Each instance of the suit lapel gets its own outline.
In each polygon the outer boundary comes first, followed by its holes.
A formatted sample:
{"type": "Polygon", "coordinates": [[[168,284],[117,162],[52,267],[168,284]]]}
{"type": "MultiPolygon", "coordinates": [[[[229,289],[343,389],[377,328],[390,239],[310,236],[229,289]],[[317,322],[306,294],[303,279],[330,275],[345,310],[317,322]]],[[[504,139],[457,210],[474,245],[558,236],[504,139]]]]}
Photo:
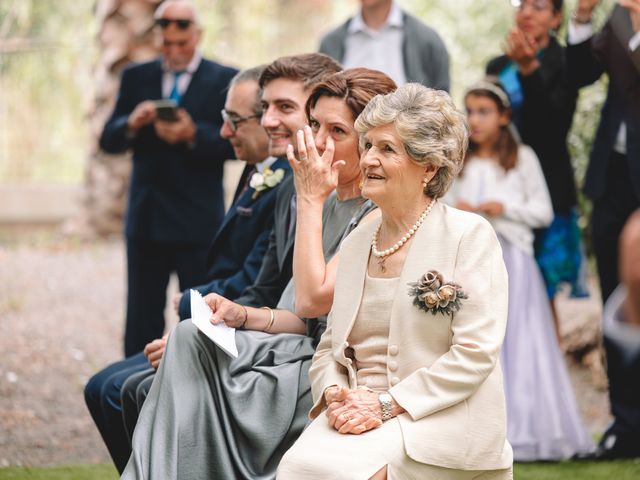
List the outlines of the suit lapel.
{"type": "Polygon", "coordinates": [[[617,4],[612,13],[610,20],[611,26],[615,36],[620,43],[623,50],[628,56],[637,71],[636,73],[640,73],[640,55],[634,55],[633,53],[629,53],[629,41],[635,33],[632,25],[629,10],[618,5],[617,4]]]}
{"type": "Polygon", "coordinates": [[[150,99],[154,100],[162,98],[162,83],[163,77],[162,64],[159,59],[152,64],[152,68],[150,70],[149,84],[146,89],[146,94],[150,99]]]}

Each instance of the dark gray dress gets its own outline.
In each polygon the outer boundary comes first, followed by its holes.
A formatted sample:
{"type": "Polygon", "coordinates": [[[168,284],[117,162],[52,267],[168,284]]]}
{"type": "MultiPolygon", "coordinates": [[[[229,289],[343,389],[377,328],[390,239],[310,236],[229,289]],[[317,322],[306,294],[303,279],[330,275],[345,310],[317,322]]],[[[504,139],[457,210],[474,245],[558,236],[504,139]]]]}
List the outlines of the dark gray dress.
{"type": "MultiPolygon", "coordinates": [[[[133,437],[133,453],[122,476],[123,479],[273,479],[280,459],[294,442],[307,424],[307,415],[312,403],[308,373],[315,346],[326,324],[326,318],[307,320],[308,336],[291,334],[270,334],[254,331],[235,331],[239,357],[233,359],[220,350],[189,321],[181,322],[169,337],[164,357],[143,407],[133,437]]],[[[339,202],[334,194],[326,202],[323,214],[323,246],[326,260],[336,252],[342,240],[374,206],[360,198],[339,202]]],[[[292,308],[293,292],[290,285],[284,292],[279,307],[292,308]]]]}

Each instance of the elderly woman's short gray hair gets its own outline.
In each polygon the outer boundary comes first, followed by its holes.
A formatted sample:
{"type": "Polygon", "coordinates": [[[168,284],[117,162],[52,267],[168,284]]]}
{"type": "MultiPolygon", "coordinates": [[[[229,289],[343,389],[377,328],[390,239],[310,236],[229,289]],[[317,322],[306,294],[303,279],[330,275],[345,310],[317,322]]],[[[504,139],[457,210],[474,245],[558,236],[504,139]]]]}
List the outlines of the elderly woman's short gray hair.
{"type": "Polygon", "coordinates": [[[409,83],[386,95],[378,95],[371,100],[356,120],[355,127],[361,138],[371,129],[388,124],[394,125],[409,157],[419,164],[438,167],[438,171],[423,192],[430,197],[437,198],[443,196],[461,169],[468,144],[468,131],[465,117],[454,105],[451,98],[446,92],[428,88],[416,83],[409,83]]]}

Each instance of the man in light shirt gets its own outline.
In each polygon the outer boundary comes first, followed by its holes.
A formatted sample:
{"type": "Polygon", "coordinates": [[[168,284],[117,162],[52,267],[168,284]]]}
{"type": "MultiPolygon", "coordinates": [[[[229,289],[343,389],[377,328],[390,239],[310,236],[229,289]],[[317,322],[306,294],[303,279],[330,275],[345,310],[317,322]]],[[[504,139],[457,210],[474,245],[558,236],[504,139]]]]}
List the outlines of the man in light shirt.
{"type": "Polygon", "coordinates": [[[382,71],[388,75],[399,85],[409,82],[417,82],[429,87],[448,91],[450,87],[448,54],[445,45],[436,31],[402,9],[392,0],[360,0],[361,8],[358,13],[323,37],[319,51],[332,57],[342,64],[344,68],[365,67],[382,71]]]}
{"type": "MultiPolygon", "coordinates": [[[[606,302],[620,281],[619,271],[618,244],[620,232],[633,211],[640,207],[640,0],[619,0],[601,31],[594,35],[590,17],[599,0],[579,0],[568,30],[567,73],[579,87],[594,83],[605,71],[609,77],[608,90],[586,175],[584,191],[593,202],[591,224],[603,302],[606,302]]],[[[596,458],[612,458],[640,456],[640,443],[638,435],[640,420],[640,405],[629,405],[628,398],[638,398],[638,378],[620,384],[621,363],[617,361],[617,349],[609,342],[605,342],[608,360],[611,406],[615,421],[604,434],[596,453],[596,458]],[[629,434],[635,428],[635,433],[629,434]]]]}

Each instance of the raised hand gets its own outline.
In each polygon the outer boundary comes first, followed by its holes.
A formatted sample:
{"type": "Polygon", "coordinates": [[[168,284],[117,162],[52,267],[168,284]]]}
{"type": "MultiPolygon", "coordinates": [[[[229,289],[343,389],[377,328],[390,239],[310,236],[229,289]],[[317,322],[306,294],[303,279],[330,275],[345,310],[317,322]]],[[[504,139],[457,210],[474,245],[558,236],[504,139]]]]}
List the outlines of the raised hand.
{"type": "Polygon", "coordinates": [[[583,21],[588,21],[591,17],[593,11],[600,1],[601,0],[578,0],[575,11],[577,18],[583,21]]]}
{"type": "Polygon", "coordinates": [[[522,74],[527,75],[536,70],[540,65],[536,56],[539,46],[533,37],[526,35],[523,31],[516,27],[510,30],[507,36],[505,48],[505,54],[513,61],[518,64],[519,69],[522,74]]]}
{"type": "Polygon", "coordinates": [[[287,157],[293,171],[296,192],[298,201],[308,199],[318,200],[323,202],[337,186],[339,170],[346,164],[344,160],[334,160],[335,145],[332,138],[328,136],[326,142],[326,146],[322,155],[318,152],[310,126],[305,126],[303,130],[298,130],[296,138],[297,142],[298,159],[294,153],[294,149],[292,145],[287,146],[287,157]]]}
{"type": "Polygon", "coordinates": [[[636,32],[640,32],[640,0],[618,0],[618,3],[623,7],[628,9],[630,14],[631,21],[633,30],[636,32]]]}

